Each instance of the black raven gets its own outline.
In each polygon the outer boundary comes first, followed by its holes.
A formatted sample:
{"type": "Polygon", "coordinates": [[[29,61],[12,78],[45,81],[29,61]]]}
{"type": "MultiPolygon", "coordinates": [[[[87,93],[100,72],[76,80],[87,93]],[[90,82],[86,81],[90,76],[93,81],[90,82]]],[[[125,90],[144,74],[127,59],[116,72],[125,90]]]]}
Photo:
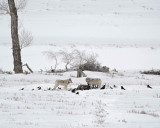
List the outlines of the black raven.
{"type": "Polygon", "coordinates": [[[114,89],[111,87],[110,85],[110,89],[114,89]]]}
{"type": "Polygon", "coordinates": [[[76,92],[76,88],[72,89],[72,92],[75,93],[76,92]]]}
{"type": "Polygon", "coordinates": [[[117,88],[117,86],[115,85],[112,87],[117,88]]]}
{"type": "Polygon", "coordinates": [[[150,85],[147,85],[147,88],[153,89],[152,88],[150,85]]]}
{"type": "Polygon", "coordinates": [[[105,85],[104,85],[99,89],[105,89],[105,85]]]}
{"type": "Polygon", "coordinates": [[[24,90],[24,88],[20,89],[23,90],[24,90]]]}
{"type": "Polygon", "coordinates": [[[38,90],[42,90],[41,89],[40,85],[38,88],[37,86],[38,90]]]}
{"type": "Polygon", "coordinates": [[[126,90],[122,85],[121,88],[122,90],[126,90]]]}

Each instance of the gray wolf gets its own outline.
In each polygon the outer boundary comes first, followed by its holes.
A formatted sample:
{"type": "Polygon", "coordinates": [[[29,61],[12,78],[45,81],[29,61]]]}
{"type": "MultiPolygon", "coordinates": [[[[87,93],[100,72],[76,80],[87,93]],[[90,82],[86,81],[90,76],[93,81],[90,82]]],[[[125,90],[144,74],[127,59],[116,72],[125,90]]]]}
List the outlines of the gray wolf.
{"type": "Polygon", "coordinates": [[[95,88],[97,85],[99,89],[100,87],[101,89],[101,79],[97,78],[86,78],[86,81],[88,85],[90,85],[91,88],[95,88]]]}
{"type": "Polygon", "coordinates": [[[73,83],[70,77],[69,79],[63,80],[57,80],[55,81],[55,85],[53,89],[55,90],[59,85],[65,86],[64,87],[66,91],[68,85],[71,83],[73,83]]]}

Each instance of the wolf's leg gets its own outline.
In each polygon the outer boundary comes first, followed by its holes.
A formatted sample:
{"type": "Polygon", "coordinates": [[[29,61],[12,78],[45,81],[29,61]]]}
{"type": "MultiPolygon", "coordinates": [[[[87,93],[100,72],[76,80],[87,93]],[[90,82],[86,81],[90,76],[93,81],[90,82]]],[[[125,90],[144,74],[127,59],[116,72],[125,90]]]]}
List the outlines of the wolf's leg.
{"type": "Polygon", "coordinates": [[[101,82],[99,82],[98,85],[99,88],[101,88],[101,82]]]}
{"type": "Polygon", "coordinates": [[[94,87],[94,85],[92,83],[91,86],[92,90],[94,87]]]}
{"type": "Polygon", "coordinates": [[[54,89],[53,87],[54,91],[58,86],[58,84],[55,84],[54,89]]]}
{"type": "Polygon", "coordinates": [[[67,90],[67,85],[64,85],[64,89],[67,90]]]}

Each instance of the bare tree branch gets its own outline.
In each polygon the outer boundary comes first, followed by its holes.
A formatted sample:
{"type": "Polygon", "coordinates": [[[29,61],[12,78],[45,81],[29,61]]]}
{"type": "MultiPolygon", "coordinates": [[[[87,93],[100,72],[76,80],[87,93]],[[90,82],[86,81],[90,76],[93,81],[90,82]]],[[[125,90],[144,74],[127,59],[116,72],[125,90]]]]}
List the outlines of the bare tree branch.
{"type": "Polygon", "coordinates": [[[73,64],[72,65],[76,67],[78,66],[78,67],[85,63],[86,62],[85,57],[86,59],[86,55],[85,51],[81,51],[76,49],[73,51],[74,59],[73,64]]]}
{"type": "Polygon", "coordinates": [[[72,65],[71,63],[72,67],[73,68],[85,70],[94,70],[98,67],[100,67],[100,65],[97,60],[98,55],[95,53],[87,53],[86,55],[85,51],[81,51],[76,49],[73,53],[74,53],[74,59],[72,65]]]}
{"type": "Polygon", "coordinates": [[[74,59],[73,52],[69,53],[66,51],[62,51],[62,50],[59,52],[62,56],[62,61],[66,64],[65,67],[67,72],[68,70],[68,65],[71,64],[71,63],[73,60],[74,59]]]}
{"type": "Polygon", "coordinates": [[[5,14],[3,15],[7,14],[10,14],[9,8],[7,0],[0,0],[0,14],[5,14]]]}
{"type": "MultiPolygon", "coordinates": [[[[0,0],[0,14],[6,15],[4,14],[10,14],[8,3],[8,1],[6,0],[0,0]]],[[[27,3],[27,0],[16,0],[15,3],[17,11],[22,10],[26,7],[27,3]]]]}
{"type": "Polygon", "coordinates": [[[85,59],[86,63],[91,64],[96,64],[97,62],[97,60],[98,54],[94,53],[90,53],[88,56],[87,55],[85,59]]]}
{"type": "Polygon", "coordinates": [[[22,10],[26,7],[27,3],[27,0],[16,0],[15,2],[17,10],[22,10]]]}
{"type": "Polygon", "coordinates": [[[22,66],[26,66],[31,73],[33,73],[32,69],[29,67],[27,63],[22,66]]]}
{"type": "Polygon", "coordinates": [[[58,52],[47,51],[43,52],[43,53],[48,56],[49,59],[54,59],[55,61],[54,71],[56,72],[56,69],[58,65],[59,65],[58,60],[59,53],[58,52]]]}
{"type": "Polygon", "coordinates": [[[22,48],[30,46],[33,40],[33,36],[32,36],[31,32],[27,31],[23,28],[20,34],[19,35],[20,49],[24,49],[22,48]]]}

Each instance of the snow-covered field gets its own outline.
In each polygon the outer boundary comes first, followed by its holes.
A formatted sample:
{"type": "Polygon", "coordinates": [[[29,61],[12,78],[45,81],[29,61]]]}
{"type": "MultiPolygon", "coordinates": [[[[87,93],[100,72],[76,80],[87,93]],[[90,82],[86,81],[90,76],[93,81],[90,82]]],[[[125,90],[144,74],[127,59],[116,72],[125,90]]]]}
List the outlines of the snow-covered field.
{"type": "MultiPolygon", "coordinates": [[[[89,128],[97,127],[114,128],[160,128],[160,76],[150,75],[143,75],[138,72],[141,70],[160,69],[160,9],[160,1],[156,0],[66,0],[29,0],[26,9],[19,13],[19,23],[32,33],[34,38],[33,43],[30,47],[22,49],[22,60],[23,64],[27,63],[35,73],[29,75],[19,74],[0,74],[0,128],[72,128],[80,128],[84,127],[89,128]],[[105,90],[95,89],[84,91],[79,91],[79,95],[62,89],[52,91],[47,88],[54,88],[54,83],[56,79],[66,79],[71,78],[73,82],[67,88],[75,88],[80,84],[86,84],[85,77],[81,78],[76,78],[76,71],[54,74],[39,73],[40,69],[44,71],[54,67],[55,61],[47,58],[43,53],[45,51],[52,51],[56,52],[60,50],[65,50],[69,52],[76,49],[86,51],[86,53],[97,53],[99,62],[103,65],[109,66],[111,70],[115,68],[119,71],[118,74],[93,72],[85,71],[88,77],[101,78],[103,86],[106,82],[110,86],[116,85],[118,87],[113,89],[107,88],[105,90]],[[152,85],[152,90],[146,87],[147,84],[152,85]],[[120,86],[124,86],[127,90],[121,90],[120,86]],[[42,91],[37,89],[38,86],[42,87],[42,91]]],[[[13,71],[13,62],[10,33],[10,16],[4,15],[0,15],[0,70],[9,71],[13,71]]],[[[64,63],[60,63],[57,68],[64,69],[64,63]]]]}
{"type": "Polygon", "coordinates": [[[46,127],[49,128],[53,127],[60,128],[79,128],[83,127],[90,128],[94,127],[117,128],[159,128],[160,124],[160,80],[159,76],[145,75],[140,74],[136,72],[121,72],[115,75],[106,73],[91,72],[85,71],[86,75],[90,77],[98,77],[102,79],[102,84],[106,83],[113,87],[114,84],[118,87],[113,89],[106,88],[105,90],[95,89],[84,91],[78,91],[79,95],[62,89],[60,90],[48,90],[48,88],[53,88],[56,79],[65,79],[70,77],[73,82],[67,88],[74,88],[78,86],[78,84],[85,84],[85,78],[76,78],[76,72],[69,72],[58,74],[52,74],[48,75],[44,73],[36,73],[29,75],[17,74],[19,75],[8,75],[0,74],[0,128],[7,128],[14,127],[19,128],[23,127],[36,128],[42,128],[46,127]],[[146,87],[146,84],[151,84],[152,89],[146,87]],[[127,90],[121,90],[120,88],[121,84],[127,90]],[[42,87],[42,91],[37,89],[38,86],[42,87]],[[24,88],[24,90],[20,89],[24,88]]]}

